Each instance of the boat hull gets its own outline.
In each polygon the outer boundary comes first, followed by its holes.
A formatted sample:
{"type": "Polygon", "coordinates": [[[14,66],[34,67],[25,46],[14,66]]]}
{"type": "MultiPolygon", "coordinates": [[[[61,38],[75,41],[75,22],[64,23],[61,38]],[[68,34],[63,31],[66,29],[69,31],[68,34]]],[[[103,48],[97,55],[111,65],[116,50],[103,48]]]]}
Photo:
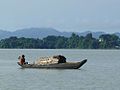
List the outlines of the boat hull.
{"type": "Polygon", "coordinates": [[[78,69],[79,68],[87,62],[87,59],[84,60],[80,61],[82,62],[70,62],[62,63],[54,64],[44,65],[30,64],[25,64],[21,65],[18,61],[18,65],[19,65],[23,68],[41,68],[42,69],[43,68],[50,69],[48,68],[53,69],[78,69]]]}

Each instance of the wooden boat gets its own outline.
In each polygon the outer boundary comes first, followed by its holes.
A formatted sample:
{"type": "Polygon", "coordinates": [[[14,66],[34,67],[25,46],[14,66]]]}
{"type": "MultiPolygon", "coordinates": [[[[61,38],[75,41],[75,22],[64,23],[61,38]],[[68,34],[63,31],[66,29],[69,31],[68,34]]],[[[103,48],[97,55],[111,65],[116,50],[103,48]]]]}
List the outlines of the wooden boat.
{"type": "Polygon", "coordinates": [[[21,65],[18,61],[18,65],[19,65],[23,68],[43,68],[50,69],[48,68],[53,69],[78,69],[79,68],[87,62],[87,59],[84,60],[80,61],[82,62],[68,62],[62,63],[52,64],[44,65],[30,64],[25,64],[21,65]]]}

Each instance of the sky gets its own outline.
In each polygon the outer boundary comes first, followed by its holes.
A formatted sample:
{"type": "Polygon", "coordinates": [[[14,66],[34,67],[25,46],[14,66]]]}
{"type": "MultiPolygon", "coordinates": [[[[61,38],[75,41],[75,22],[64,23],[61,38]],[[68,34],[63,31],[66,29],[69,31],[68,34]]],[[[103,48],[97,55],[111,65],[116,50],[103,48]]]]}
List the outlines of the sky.
{"type": "Polygon", "coordinates": [[[0,29],[4,30],[13,31],[17,30],[18,29],[35,27],[39,28],[41,27],[50,28],[54,28],[60,31],[68,31],[68,32],[72,31],[77,32],[92,31],[94,32],[99,31],[110,32],[108,33],[116,32],[120,32],[120,0],[0,0],[0,29]]]}

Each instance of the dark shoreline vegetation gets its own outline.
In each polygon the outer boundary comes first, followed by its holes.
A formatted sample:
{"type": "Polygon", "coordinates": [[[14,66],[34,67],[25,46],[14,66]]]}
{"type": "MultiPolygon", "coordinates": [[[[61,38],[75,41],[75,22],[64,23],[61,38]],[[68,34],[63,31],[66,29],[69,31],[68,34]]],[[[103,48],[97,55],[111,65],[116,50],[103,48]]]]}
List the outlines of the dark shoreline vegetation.
{"type": "Polygon", "coordinates": [[[92,37],[92,34],[90,33],[85,36],[80,36],[74,33],[72,33],[71,37],[67,38],[69,37],[59,36],[48,36],[42,39],[29,38],[25,38],[23,37],[19,38],[15,36],[9,38],[3,39],[0,40],[0,46],[1,50],[3,48],[12,49],[10,48],[15,49],[120,49],[120,38],[117,36],[113,34],[106,34],[100,35],[98,39],[92,37]]]}

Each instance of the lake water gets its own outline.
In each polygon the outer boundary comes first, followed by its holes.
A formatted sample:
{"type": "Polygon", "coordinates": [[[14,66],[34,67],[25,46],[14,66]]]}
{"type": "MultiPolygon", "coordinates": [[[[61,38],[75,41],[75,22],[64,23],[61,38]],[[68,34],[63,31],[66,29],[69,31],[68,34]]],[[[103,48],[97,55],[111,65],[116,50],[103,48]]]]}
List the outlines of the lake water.
{"type": "Polygon", "coordinates": [[[25,49],[21,50],[17,49],[13,49],[7,50],[9,49],[3,50],[5,49],[0,49],[0,90],[120,90],[120,50],[90,50],[66,49],[39,49],[33,50],[35,49],[29,50],[25,49]],[[88,59],[88,61],[85,65],[80,68],[82,69],[73,70],[75,69],[69,70],[70,69],[65,70],[51,69],[22,69],[18,66],[16,62],[18,61],[17,59],[19,55],[24,54],[25,54],[26,58],[26,61],[31,62],[32,62],[38,58],[38,57],[47,56],[51,56],[60,54],[66,56],[68,62],[69,61],[79,61],[86,58],[88,59]]]}

